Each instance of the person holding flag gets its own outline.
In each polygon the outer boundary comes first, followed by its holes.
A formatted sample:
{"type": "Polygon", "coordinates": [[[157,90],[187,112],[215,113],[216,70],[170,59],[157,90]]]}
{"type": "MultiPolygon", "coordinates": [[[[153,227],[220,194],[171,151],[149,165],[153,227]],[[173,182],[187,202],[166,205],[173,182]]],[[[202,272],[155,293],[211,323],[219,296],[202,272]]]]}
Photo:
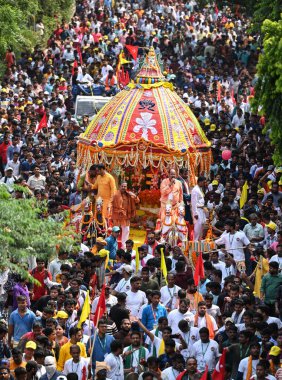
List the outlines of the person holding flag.
{"type": "Polygon", "coordinates": [[[93,373],[95,373],[96,361],[100,361],[100,362],[104,361],[105,357],[111,352],[111,344],[114,340],[113,336],[106,334],[107,328],[107,321],[104,319],[100,319],[97,324],[97,328],[93,336],[89,340],[86,347],[87,352],[90,357],[91,368],[93,373]]]}
{"type": "Polygon", "coordinates": [[[72,358],[67,360],[64,365],[64,369],[63,372],[66,376],[67,374],[75,372],[78,376],[78,380],[86,380],[90,377],[88,375],[90,371],[91,373],[91,368],[89,365],[89,358],[85,358],[80,356],[81,350],[79,346],[77,345],[72,345],[70,348],[70,353],[72,357],[72,358]]]}

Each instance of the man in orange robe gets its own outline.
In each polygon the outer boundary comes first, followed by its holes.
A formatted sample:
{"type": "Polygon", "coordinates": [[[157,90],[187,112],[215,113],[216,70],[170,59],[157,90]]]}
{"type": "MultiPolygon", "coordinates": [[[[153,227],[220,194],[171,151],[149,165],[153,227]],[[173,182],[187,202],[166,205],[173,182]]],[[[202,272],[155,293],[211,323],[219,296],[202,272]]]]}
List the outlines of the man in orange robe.
{"type": "Polygon", "coordinates": [[[125,243],[127,239],[128,241],[130,230],[130,221],[136,214],[136,204],[139,203],[139,198],[134,193],[127,191],[127,183],[123,182],[121,185],[119,190],[117,190],[113,196],[111,204],[111,218],[114,226],[120,226],[122,233],[121,242],[122,240],[122,248],[125,248],[125,243]]]}
{"type": "Polygon", "coordinates": [[[176,179],[176,173],[174,169],[171,169],[169,173],[169,178],[164,179],[161,183],[160,189],[161,195],[161,200],[160,198],[161,203],[160,216],[162,220],[163,216],[164,218],[166,205],[169,201],[170,202],[172,206],[173,214],[174,214],[179,205],[183,200],[183,192],[182,185],[180,181],[176,179]]]}
{"type": "Polygon", "coordinates": [[[105,166],[103,164],[99,164],[98,167],[98,175],[94,184],[93,186],[92,184],[92,189],[97,190],[97,198],[101,197],[103,201],[103,217],[107,218],[108,220],[109,216],[109,209],[111,200],[116,190],[116,185],[114,177],[105,170],[105,166]]]}

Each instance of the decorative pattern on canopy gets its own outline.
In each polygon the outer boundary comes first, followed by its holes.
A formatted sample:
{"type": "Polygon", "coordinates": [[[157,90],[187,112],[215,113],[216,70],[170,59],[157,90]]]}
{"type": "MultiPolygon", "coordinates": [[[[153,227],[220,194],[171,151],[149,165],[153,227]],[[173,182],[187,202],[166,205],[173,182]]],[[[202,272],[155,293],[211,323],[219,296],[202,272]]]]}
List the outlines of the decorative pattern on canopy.
{"type": "Polygon", "coordinates": [[[207,173],[210,165],[210,145],[196,118],[188,106],[175,92],[171,83],[166,82],[161,70],[160,63],[152,47],[142,63],[134,83],[130,83],[124,90],[120,92],[107,104],[101,110],[92,121],[85,132],[79,137],[78,154],[78,164],[85,168],[95,162],[102,162],[111,166],[117,165],[132,166],[140,165],[144,167],[152,166],[155,168],[169,165],[188,166],[193,173],[195,169],[207,173]]]}

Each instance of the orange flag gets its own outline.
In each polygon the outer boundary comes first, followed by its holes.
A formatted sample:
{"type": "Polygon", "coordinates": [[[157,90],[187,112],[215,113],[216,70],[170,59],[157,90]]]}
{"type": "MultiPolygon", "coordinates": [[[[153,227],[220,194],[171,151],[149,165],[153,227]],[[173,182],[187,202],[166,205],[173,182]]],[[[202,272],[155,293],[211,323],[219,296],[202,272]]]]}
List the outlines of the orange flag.
{"type": "Polygon", "coordinates": [[[197,258],[194,275],[194,281],[196,286],[198,286],[200,279],[203,279],[205,275],[204,273],[204,269],[203,262],[202,253],[200,252],[197,258]]]}

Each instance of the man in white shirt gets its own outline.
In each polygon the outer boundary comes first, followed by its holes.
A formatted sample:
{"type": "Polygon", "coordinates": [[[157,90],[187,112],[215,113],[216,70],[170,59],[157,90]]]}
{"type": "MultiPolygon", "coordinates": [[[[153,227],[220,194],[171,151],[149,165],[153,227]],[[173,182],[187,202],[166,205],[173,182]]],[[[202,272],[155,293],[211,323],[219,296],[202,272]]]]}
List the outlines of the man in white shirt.
{"type": "Polygon", "coordinates": [[[182,337],[187,346],[187,347],[181,350],[181,354],[182,354],[185,360],[187,360],[187,358],[192,356],[193,344],[200,339],[199,334],[199,329],[195,327],[190,326],[188,321],[186,320],[181,320],[178,325],[180,334],[182,337]]]}
{"type": "Polygon", "coordinates": [[[178,297],[178,291],[182,289],[179,286],[175,285],[175,275],[171,273],[170,272],[167,276],[167,285],[162,287],[160,290],[161,294],[161,303],[165,306],[168,311],[168,312],[176,308],[178,297]]]}
{"type": "Polygon", "coordinates": [[[240,379],[246,380],[248,374],[249,366],[251,366],[250,371],[251,369],[251,376],[254,376],[256,373],[256,367],[259,361],[260,350],[261,348],[259,343],[254,343],[250,345],[250,356],[247,357],[241,360],[239,364],[237,378],[242,378],[240,379]]]}
{"type": "Polygon", "coordinates": [[[0,184],[1,184],[5,185],[9,193],[13,193],[14,191],[14,184],[16,179],[13,175],[13,168],[9,167],[8,166],[5,170],[5,176],[0,179],[0,184]]]}
{"type": "Polygon", "coordinates": [[[280,244],[278,245],[277,246],[277,254],[271,257],[269,261],[270,262],[277,262],[279,264],[279,268],[281,271],[282,267],[282,245],[280,244]]]}
{"type": "Polygon", "coordinates": [[[105,357],[105,361],[109,368],[107,372],[107,377],[112,380],[123,380],[124,378],[124,368],[122,355],[123,351],[123,346],[121,342],[117,340],[113,340],[110,346],[111,348],[111,353],[109,354],[105,357]]]}
{"type": "Polygon", "coordinates": [[[35,166],[34,169],[34,175],[30,176],[27,182],[27,185],[32,191],[36,189],[45,189],[46,183],[46,177],[40,174],[40,168],[39,166],[35,166]]]}
{"type": "Polygon", "coordinates": [[[68,257],[68,252],[59,252],[58,254],[58,258],[55,259],[50,262],[48,269],[52,276],[52,280],[56,282],[56,278],[58,274],[61,274],[61,270],[60,269],[62,264],[69,264],[71,267],[71,263],[67,261],[68,257]]]}
{"type": "Polygon", "coordinates": [[[193,322],[194,320],[194,316],[189,310],[188,312],[190,302],[188,299],[184,299],[180,301],[178,309],[175,309],[169,312],[168,317],[168,324],[171,328],[172,330],[172,334],[177,334],[179,333],[179,329],[178,325],[181,320],[187,320],[190,326],[193,322]]]}
{"type": "Polygon", "coordinates": [[[161,374],[161,379],[164,380],[169,380],[176,379],[180,373],[184,370],[185,364],[185,362],[183,356],[180,354],[175,354],[172,359],[172,366],[169,367],[163,370],[161,374]]]}
{"type": "Polygon", "coordinates": [[[199,330],[200,340],[194,343],[192,356],[196,358],[197,362],[197,367],[198,371],[204,371],[207,364],[209,372],[214,371],[219,355],[219,347],[217,342],[209,338],[209,331],[205,326],[199,330]]]}
{"type": "Polygon", "coordinates": [[[245,258],[244,249],[248,247],[250,243],[249,239],[246,236],[244,232],[235,230],[235,222],[232,220],[225,220],[225,228],[226,232],[221,235],[219,239],[215,240],[215,245],[224,245],[228,253],[232,254],[236,263],[237,269],[241,272],[245,272],[246,265],[245,264],[245,258]]]}
{"type": "Polygon", "coordinates": [[[130,290],[131,284],[130,286],[130,281],[132,276],[133,270],[131,266],[129,265],[124,265],[122,269],[122,274],[123,278],[119,281],[115,288],[112,292],[113,295],[117,295],[117,293],[126,293],[130,290]]]}
{"type": "Polygon", "coordinates": [[[84,378],[88,379],[88,374],[89,358],[85,358],[80,356],[80,351],[81,353],[80,347],[77,345],[72,345],[70,348],[70,353],[73,359],[69,359],[65,362],[64,367],[63,374],[67,375],[74,372],[78,374],[78,380],[82,380],[84,378]]]}
{"type": "Polygon", "coordinates": [[[204,193],[204,189],[206,181],[205,177],[200,176],[198,179],[198,182],[196,186],[192,189],[191,196],[191,200],[192,212],[194,227],[194,239],[195,241],[199,241],[202,237],[204,225],[206,221],[206,215],[204,207],[205,206],[204,193]]]}
{"type": "Polygon", "coordinates": [[[130,310],[131,316],[138,317],[138,315],[139,311],[142,306],[142,305],[147,304],[148,301],[144,292],[140,290],[142,282],[142,280],[139,276],[135,276],[130,279],[131,290],[127,292],[126,305],[126,309],[130,310]]]}
{"type": "MultiPolygon", "coordinates": [[[[105,299],[106,307],[108,314],[110,311],[111,307],[117,304],[117,299],[114,295],[110,294],[110,286],[106,285],[105,290],[105,299]]],[[[100,297],[98,295],[93,301],[91,311],[92,314],[95,314],[97,308],[98,302],[100,297]]]]}
{"type": "Polygon", "coordinates": [[[221,313],[220,309],[217,305],[213,304],[213,298],[214,298],[212,294],[207,293],[204,297],[204,299],[206,303],[207,308],[206,311],[208,314],[208,315],[212,316],[215,320],[217,322],[221,320],[221,313]]]}
{"type": "Polygon", "coordinates": [[[214,337],[214,336],[218,329],[218,327],[215,320],[212,316],[207,313],[207,309],[206,304],[203,300],[198,303],[198,311],[194,317],[194,326],[199,328],[200,329],[203,327],[207,327],[209,331],[210,337],[214,337]]]}

